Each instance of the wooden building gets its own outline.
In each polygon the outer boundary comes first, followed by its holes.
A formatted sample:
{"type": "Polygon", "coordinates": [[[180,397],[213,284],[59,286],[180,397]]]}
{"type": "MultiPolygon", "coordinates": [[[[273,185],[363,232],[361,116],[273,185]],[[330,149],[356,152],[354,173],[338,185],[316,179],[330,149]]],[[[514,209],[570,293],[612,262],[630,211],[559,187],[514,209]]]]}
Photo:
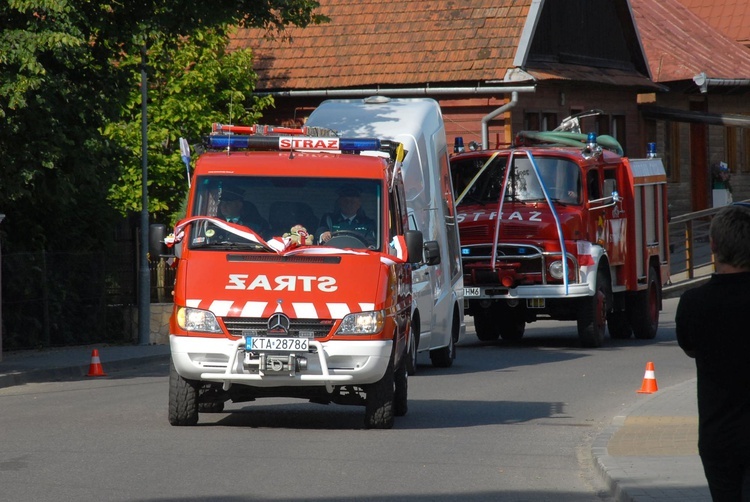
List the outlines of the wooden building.
{"type": "MultiPolygon", "coordinates": [[[[277,106],[267,112],[263,122],[280,124],[295,121],[300,124],[319,103],[328,98],[361,98],[376,94],[397,97],[434,97],[442,106],[449,143],[456,136],[489,148],[506,146],[520,129],[551,130],[566,116],[590,109],[602,109],[604,114],[584,121],[584,130],[616,136],[629,156],[644,156],[647,142],[656,141],[670,167],[675,196],[689,202],[675,205],[684,211],[702,208],[708,197],[691,199],[696,176],[690,172],[697,157],[690,149],[696,134],[690,122],[677,122],[659,112],[663,109],[706,112],[691,105],[702,94],[691,79],[702,70],[712,77],[730,78],[707,63],[684,74],[663,72],[667,51],[691,61],[695,55],[660,45],[665,33],[659,22],[660,10],[678,10],[693,17],[705,43],[705,30],[726,41],[722,56],[745,48],[717,32],[674,0],[468,0],[461,2],[438,0],[404,0],[396,3],[379,0],[320,0],[320,12],[331,18],[329,23],[272,34],[257,29],[236,31],[229,48],[253,48],[259,93],[273,94],[277,106]]],[[[670,42],[684,45],[697,28],[692,27],[670,42]]],[[[743,54],[736,76],[743,74],[745,63],[750,69],[750,56],[743,54]]],[[[726,112],[732,97],[720,106],[726,112]]],[[[698,186],[697,191],[709,190],[707,186],[698,186]]]]}

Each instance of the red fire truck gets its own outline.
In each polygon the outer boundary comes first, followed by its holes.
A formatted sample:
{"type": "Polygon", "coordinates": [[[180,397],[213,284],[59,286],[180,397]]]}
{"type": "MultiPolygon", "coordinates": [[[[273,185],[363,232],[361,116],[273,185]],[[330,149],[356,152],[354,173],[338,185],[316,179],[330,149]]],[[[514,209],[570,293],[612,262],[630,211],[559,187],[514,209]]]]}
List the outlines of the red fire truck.
{"type": "Polygon", "coordinates": [[[364,405],[366,428],[391,428],[394,417],[407,413],[407,355],[411,308],[411,261],[422,259],[422,233],[408,230],[407,212],[400,168],[405,153],[400,143],[362,138],[351,139],[323,136],[320,130],[295,130],[217,125],[195,167],[188,199],[187,217],[178,224],[168,242],[175,241],[178,264],[170,329],[171,364],[169,398],[169,420],[172,425],[195,425],[201,412],[223,411],[225,401],[242,402],[264,397],[304,398],[313,402],[364,405]],[[353,221],[339,221],[345,207],[358,206],[353,221]]]}
{"type": "Polygon", "coordinates": [[[662,287],[669,278],[669,259],[666,174],[660,158],[626,159],[619,144],[613,137],[581,134],[579,130],[558,130],[551,132],[521,132],[510,149],[460,152],[451,158],[451,174],[456,192],[467,314],[473,316],[477,337],[483,341],[521,339],[527,323],[540,319],[575,320],[582,346],[600,347],[607,327],[611,338],[652,339],[657,333],[662,287]]]}

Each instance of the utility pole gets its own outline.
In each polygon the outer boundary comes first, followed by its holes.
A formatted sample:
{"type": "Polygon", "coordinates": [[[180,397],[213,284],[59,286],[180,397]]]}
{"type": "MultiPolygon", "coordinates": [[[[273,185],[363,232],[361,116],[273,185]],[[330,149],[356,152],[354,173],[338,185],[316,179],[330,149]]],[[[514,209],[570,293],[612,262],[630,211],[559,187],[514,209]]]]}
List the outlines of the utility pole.
{"type": "MultiPolygon", "coordinates": [[[[2,361],[2,250],[0,244],[0,361],[2,361]]],[[[4,220],[5,214],[0,213],[0,224],[4,220]]]]}
{"type": "Polygon", "coordinates": [[[140,242],[139,305],[138,337],[139,345],[148,345],[150,341],[150,276],[148,256],[149,244],[148,181],[147,142],[147,48],[145,40],[141,49],[141,64],[142,130],[142,203],[140,226],[141,235],[140,242]]]}

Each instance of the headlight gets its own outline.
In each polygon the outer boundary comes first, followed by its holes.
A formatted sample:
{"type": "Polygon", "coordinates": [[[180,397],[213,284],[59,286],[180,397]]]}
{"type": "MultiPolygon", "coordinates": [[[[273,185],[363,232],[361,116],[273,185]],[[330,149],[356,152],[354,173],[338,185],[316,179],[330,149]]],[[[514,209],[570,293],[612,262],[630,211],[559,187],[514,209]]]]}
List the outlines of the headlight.
{"type": "Polygon", "coordinates": [[[382,311],[367,312],[348,314],[342,321],[336,333],[338,335],[370,335],[379,333],[383,329],[384,321],[384,316],[382,311]]]}
{"type": "Polygon", "coordinates": [[[563,268],[563,262],[560,260],[550,263],[548,268],[550,276],[557,280],[562,279],[564,275],[563,268]]]}
{"type": "Polygon", "coordinates": [[[209,311],[186,307],[180,307],[177,313],[177,322],[181,329],[189,331],[216,333],[221,333],[222,331],[214,314],[209,311]]]}

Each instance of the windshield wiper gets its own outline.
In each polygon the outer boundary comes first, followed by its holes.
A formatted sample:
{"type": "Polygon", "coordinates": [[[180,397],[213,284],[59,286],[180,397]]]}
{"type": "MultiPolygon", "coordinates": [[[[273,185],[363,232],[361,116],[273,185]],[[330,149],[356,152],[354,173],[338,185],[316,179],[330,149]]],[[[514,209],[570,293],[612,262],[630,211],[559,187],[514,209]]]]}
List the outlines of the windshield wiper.
{"type": "Polygon", "coordinates": [[[223,240],[221,241],[205,242],[196,244],[195,242],[190,246],[194,249],[205,249],[228,250],[236,249],[237,250],[243,249],[258,251],[272,252],[272,250],[261,244],[253,242],[238,242],[223,240]]]}

